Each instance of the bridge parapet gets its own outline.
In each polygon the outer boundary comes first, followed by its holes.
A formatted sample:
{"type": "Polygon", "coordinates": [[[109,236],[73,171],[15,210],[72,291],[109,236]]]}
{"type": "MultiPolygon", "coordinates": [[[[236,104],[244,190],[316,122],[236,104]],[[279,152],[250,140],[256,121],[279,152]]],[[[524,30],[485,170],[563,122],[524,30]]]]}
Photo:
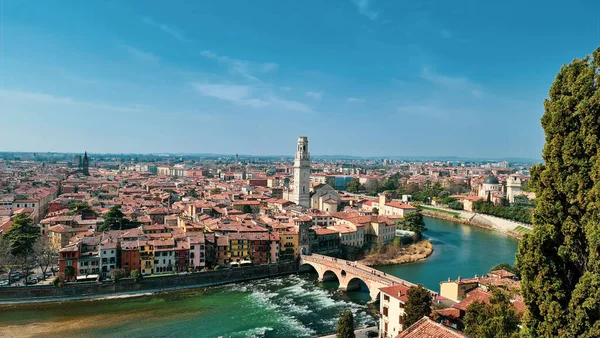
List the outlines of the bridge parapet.
{"type": "MultiPolygon", "coordinates": [[[[310,264],[316,269],[319,274],[319,278],[323,278],[325,272],[330,271],[336,274],[340,283],[340,289],[346,289],[349,281],[355,278],[362,280],[369,287],[372,297],[377,294],[379,288],[381,287],[397,285],[416,286],[416,284],[391,275],[362,264],[341,259],[315,254],[310,255],[301,255],[301,264],[310,264]],[[371,289],[376,288],[376,290],[371,289]]],[[[437,295],[437,292],[429,290],[433,295],[437,295]]]]}

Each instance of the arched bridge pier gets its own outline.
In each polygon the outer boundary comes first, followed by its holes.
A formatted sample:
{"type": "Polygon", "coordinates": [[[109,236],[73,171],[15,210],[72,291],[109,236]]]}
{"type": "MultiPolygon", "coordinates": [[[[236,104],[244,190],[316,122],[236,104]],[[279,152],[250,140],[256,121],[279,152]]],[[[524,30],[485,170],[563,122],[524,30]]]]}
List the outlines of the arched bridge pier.
{"type": "MultiPolygon", "coordinates": [[[[361,281],[367,286],[372,302],[376,301],[379,296],[379,289],[383,287],[398,285],[415,286],[415,284],[385,273],[362,264],[331,257],[315,254],[309,255],[300,255],[300,266],[302,271],[302,265],[308,265],[313,267],[318,274],[319,281],[331,281],[337,279],[339,282],[339,289],[345,291],[351,291],[360,289],[361,285],[361,281]]],[[[430,291],[434,294],[438,293],[430,291]]]]}

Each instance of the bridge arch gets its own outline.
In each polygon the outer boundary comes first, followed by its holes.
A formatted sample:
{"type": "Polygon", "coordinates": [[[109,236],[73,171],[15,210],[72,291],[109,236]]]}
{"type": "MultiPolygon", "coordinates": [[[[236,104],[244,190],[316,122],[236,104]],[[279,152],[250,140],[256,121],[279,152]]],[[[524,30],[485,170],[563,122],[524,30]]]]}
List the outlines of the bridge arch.
{"type": "MultiPolygon", "coordinates": [[[[383,287],[400,284],[410,286],[414,284],[393,276],[387,274],[359,263],[331,257],[315,254],[310,255],[300,255],[300,272],[304,270],[307,264],[316,270],[320,281],[331,279],[335,276],[339,282],[339,289],[345,291],[355,290],[363,284],[365,285],[368,290],[372,301],[377,301],[379,298],[379,289],[383,287]]],[[[432,290],[432,294],[436,294],[432,290]]]]}
{"type": "Polygon", "coordinates": [[[334,271],[330,270],[326,270],[323,274],[319,279],[320,282],[325,282],[336,281],[339,283],[341,280],[339,276],[334,271]]]}

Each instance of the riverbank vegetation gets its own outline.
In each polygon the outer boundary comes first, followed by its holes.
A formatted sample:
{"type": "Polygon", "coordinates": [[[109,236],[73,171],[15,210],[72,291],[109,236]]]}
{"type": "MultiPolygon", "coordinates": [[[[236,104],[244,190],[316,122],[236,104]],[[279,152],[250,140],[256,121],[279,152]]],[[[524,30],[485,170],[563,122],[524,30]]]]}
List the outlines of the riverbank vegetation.
{"type": "Polygon", "coordinates": [[[420,208],[424,210],[442,213],[450,215],[457,217],[460,215],[460,212],[455,212],[441,209],[430,207],[426,207],[428,206],[421,205],[420,208]]]}
{"type": "Polygon", "coordinates": [[[473,209],[477,212],[502,218],[516,221],[518,222],[530,224],[533,212],[533,208],[529,206],[515,205],[507,206],[499,205],[495,205],[488,201],[478,201],[473,203],[473,209]]]}
{"type": "Polygon", "coordinates": [[[429,240],[421,240],[417,242],[406,245],[402,245],[398,239],[393,243],[375,247],[368,251],[360,262],[361,263],[369,266],[384,265],[394,265],[414,262],[425,259],[433,253],[433,246],[429,240]]]}

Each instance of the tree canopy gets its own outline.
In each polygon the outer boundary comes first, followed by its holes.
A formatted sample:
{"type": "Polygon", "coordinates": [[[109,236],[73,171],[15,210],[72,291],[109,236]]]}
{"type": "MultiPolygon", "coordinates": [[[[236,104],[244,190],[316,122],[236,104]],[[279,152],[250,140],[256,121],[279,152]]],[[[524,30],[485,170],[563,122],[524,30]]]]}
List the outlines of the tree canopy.
{"type": "Polygon", "coordinates": [[[87,202],[77,202],[70,205],[69,204],[69,209],[70,211],[66,214],[71,215],[81,215],[89,213],[96,214],[92,208],[87,202]]]}
{"type": "Polygon", "coordinates": [[[542,155],[544,163],[534,166],[531,171],[532,178],[528,188],[536,192],[536,206],[533,217],[534,231],[525,236],[519,247],[517,263],[522,278],[521,287],[527,310],[524,317],[525,335],[532,337],[600,337],[600,141],[600,48],[597,48],[592,58],[576,59],[571,63],[562,67],[550,89],[549,96],[544,103],[545,112],[541,120],[546,140],[542,155]]]}
{"type": "Polygon", "coordinates": [[[403,225],[404,229],[412,231],[416,233],[417,237],[421,237],[423,232],[427,231],[423,217],[422,213],[419,211],[415,212],[412,212],[405,215],[403,221],[403,225]]]}
{"type": "Polygon", "coordinates": [[[409,327],[425,316],[429,316],[431,312],[432,296],[430,292],[420,284],[418,286],[414,286],[409,289],[407,294],[408,298],[405,308],[404,327],[409,327]]]}
{"type": "Polygon", "coordinates": [[[10,254],[16,257],[21,257],[29,255],[33,253],[34,245],[37,240],[40,236],[40,232],[39,227],[35,226],[30,218],[23,214],[18,214],[13,218],[11,226],[4,236],[9,243],[9,250],[10,254]]]}
{"type": "Polygon", "coordinates": [[[139,226],[138,222],[130,220],[123,214],[119,205],[115,205],[108,210],[110,211],[103,215],[104,221],[100,228],[100,231],[117,230],[125,230],[134,228],[139,226]]]}
{"type": "Polygon", "coordinates": [[[346,182],[345,190],[351,193],[356,193],[364,189],[360,189],[363,188],[360,183],[358,178],[352,178],[347,184],[346,182]]]}
{"type": "Polygon", "coordinates": [[[511,304],[507,296],[497,289],[495,289],[492,296],[489,298],[490,304],[476,301],[469,305],[465,316],[463,320],[465,327],[464,331],[467,336],[474,338],[505,338],[518,337],[518,330],[519,320],[516,314],[516,310],[511,304]]]}
{"type": "Polygon", "coordinates": [[[345,310],[341,315],[338,321],[336,332],[336,338],[355,338],[354,329],[354,320],[352,312],[349,310],[345,310]]]}

